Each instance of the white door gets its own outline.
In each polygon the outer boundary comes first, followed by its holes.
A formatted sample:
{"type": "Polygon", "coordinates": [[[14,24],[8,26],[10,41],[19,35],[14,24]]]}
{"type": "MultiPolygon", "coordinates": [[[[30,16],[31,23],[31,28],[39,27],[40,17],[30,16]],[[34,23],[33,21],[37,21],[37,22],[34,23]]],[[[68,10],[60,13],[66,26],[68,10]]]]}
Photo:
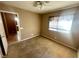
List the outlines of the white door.
{"type": "Polygon", "coordinates": [[[1,14],[0,12],[0,33],[2,40],[5,52],[7,54],[8,45],[5,33],[3,24],[1,14]]]}

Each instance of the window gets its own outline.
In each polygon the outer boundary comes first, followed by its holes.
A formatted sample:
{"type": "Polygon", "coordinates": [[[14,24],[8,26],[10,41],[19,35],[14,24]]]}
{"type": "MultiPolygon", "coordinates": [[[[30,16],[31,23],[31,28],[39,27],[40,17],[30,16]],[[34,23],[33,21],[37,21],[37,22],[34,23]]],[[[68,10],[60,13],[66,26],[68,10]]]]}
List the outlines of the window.
{"type": "Polygon", "coordinates": [[[51,17],[49,23],[49,30],[56,30],[57,29],[57,25],[58,17],[51,17]]]}
{"type": "Polygon", "coordinates": [[[54,17],[49,18],[49,30],[60,31],[69,32],[71,29],[73,19],[73,15],[65,15],[67,16],[54,17]]]}

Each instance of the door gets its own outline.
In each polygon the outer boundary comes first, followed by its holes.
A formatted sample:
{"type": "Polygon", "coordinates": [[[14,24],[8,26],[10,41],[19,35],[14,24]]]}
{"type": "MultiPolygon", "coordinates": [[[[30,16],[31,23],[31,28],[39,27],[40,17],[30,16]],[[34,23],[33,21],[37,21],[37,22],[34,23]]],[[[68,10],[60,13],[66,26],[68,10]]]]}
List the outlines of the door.
{"type": "Polygon", "coordinates": [[[10,43],[14,42],[18,40],[17,34],[18,28],[16,18],[17,15],[16,14],[6,13],[2,12],[1,15],[2,15],[3,23],[4,23],[5,31],[8,43],[10,43]]]}
{"type": "Polygon", "coordinates": [[[5,53],[6,55],[7,53],[8,45],[5,33],[3,24],[1,14],[0,12],[0,32],[1,38],[3,45],[5,53]]]}

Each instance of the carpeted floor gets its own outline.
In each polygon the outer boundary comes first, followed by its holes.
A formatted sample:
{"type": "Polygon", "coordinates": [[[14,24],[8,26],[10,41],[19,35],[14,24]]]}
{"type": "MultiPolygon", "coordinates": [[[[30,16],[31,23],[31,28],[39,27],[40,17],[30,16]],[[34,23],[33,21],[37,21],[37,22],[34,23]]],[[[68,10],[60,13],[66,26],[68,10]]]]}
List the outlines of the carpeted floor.
{"type": "Polygon", "coordinates": [[[71,57],[72,58],[77,56],[76,52],[73,50],[64,46],[50,40],[40,36],[27,40],[14,44],[13,44],[9,46],[8,55],[5,57],[10,58],[70,58],[71,57]]]}

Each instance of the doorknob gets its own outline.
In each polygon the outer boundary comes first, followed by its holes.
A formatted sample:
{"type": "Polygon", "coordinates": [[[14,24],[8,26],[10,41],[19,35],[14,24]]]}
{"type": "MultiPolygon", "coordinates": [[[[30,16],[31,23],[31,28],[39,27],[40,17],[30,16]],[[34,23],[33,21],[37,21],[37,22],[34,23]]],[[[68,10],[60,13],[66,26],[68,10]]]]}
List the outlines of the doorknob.
{"type": "Polygon", "coordinates": [[[4,37],[6,36],[2,36],[0,37],[4,37]]]}
{"type": "Polygon", "coordinates": [[[0,34],[1,37],[6,37],[3,35],[1,36],[0,34]]]}

